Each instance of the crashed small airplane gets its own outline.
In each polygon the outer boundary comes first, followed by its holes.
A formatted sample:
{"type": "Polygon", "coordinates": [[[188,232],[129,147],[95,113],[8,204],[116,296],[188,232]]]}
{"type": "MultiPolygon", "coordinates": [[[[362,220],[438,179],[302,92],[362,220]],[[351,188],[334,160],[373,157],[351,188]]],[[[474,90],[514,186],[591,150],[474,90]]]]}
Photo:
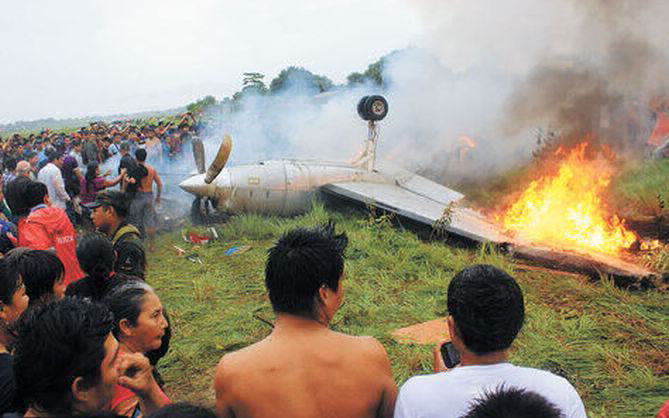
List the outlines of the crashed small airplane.
{"type": "Polygon", "coordinates": [[[193,207],[194,217],[208,215],[212,209],[224,213],[250,212],[254,213],[289,216],[308,211],[315,193],[323,193],[385,211],[430,227],[438,225],[450,234],[480,243],[489,243],[505,249],[518,258],[540,263],[551,268],[591,274],[602,273],[621,278],[634,278],[633,282],[648,280],[654,273],[637,265],[601,254],[587,254],[551,248],[517,240],[504,234],[498,226],[490,222],[480,213],[464,206],[462,194],[418,175],[400,169],[376,166],[376,149],[378,134],[376,123],[388,114],[388,102],[381,95],[364,96],[358,104],[358,115],[368,123],[368,136],[365,149],[351,164],[300,160],[269,160],[250,165],[225,167],[231,151],[231,138],[226,135],[214,160],[205,173],[204,150],[201,142],[193,142],[193,151],[199,173],[182,181],[179,186],[184,190],[196,196],[193,207]]]}

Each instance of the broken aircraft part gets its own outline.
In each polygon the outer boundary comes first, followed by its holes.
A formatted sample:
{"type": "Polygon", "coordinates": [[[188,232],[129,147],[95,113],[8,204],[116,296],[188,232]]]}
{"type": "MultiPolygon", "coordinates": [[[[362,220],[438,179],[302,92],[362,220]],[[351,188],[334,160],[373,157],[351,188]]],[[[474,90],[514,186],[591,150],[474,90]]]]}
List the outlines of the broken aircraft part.
{"type": "Polygon", "coordinates": [[[293,160],[269,160],[250,165],[243,165],[224,168],[231,149],[231,138],[226,135],[216,158],[205,174],[198,174],[182,181],[179,186],[199,199],[193,206],[193,211],[203,208],[208,213],[211,206],[223,213],[249,212],[274,215],[295,215],[309,210],[315,193],[322,192],[386,211],[430,227],[441,220],[448,207],[450,221],[440,226],[451,234],[481,243],[489,243],[508,249],[512,255],[554,268],[596,274],[601,273],[621,277],[644,278],[654,276],[652,271],[625,261],[606,256],[580,253],[558,249],[551,249],[520,241],[508,236],[496,225],[490,222],[480,213],[464,206],[462,194],[418,175],[401,170],[375,168],[375,158],[377,131],[374,121],[384,118],[387,112],[387,104],[382,96],[367,96],[358,105],[359,114],[369,125],[369,135],[364,154],[354,164],[293,160]],[[370,118],[370,111],[377,116],[370,118]]]}

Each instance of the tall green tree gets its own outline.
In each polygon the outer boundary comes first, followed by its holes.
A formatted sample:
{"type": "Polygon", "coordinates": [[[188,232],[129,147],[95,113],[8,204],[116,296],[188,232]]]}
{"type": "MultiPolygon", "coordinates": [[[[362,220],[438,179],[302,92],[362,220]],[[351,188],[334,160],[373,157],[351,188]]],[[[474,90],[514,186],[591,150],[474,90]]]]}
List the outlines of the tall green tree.
{"type": "Polygon", "coordinates": [[[268,90],[263,80],[265,76],[263,74],[256,72],[244,72],[243,75],[243,83],[242,92],[250,92],[252,91],[261,94],[266,94],[268,90]]]}
{"type": "Polygon", "coordinates": [[[275,94],[289,88],[300,88],[312,93],[317,94],[331,90],[334,86],[333,82],[328,77],[317,75],[301,67],[291,66],[281,71],[278,76],[271,81],[269,90],[271,94],[275,94]]]}

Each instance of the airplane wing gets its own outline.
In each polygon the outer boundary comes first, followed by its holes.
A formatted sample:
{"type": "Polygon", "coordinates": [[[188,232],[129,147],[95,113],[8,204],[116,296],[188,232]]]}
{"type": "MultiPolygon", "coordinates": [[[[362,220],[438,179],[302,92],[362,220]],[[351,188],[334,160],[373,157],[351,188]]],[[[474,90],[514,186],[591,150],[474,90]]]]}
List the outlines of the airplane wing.
{"type": "MultiPolygon", "coordinates": [[[[357,182],[332,183],[321,187],[324,192],[385,210],[429,226],[442,217],[445,208],[452,202],[456,202],[462,199],[463,195],[445,187],[419,176],[412,176],[397,179],[394,184],[387,183],[357,182]]],[[[453,212],[451,223],[444,228],[450,233],[480,242],[504,243],[512,240],[500,232],[497,227],[491,224],[480,214],[472,210],[455,206],[453,212]]]]}
{"type": "MultiPolygon", "coordinates": [[[[563,249],[557,249],[522,241],[506,236],[494,225],[489,222],[479,213],[470,209],[454,206],[451,223],[444,228],[450,233],[479,242],[488,242],[496,244],[509,244],[515,257],[553,268],[590,274],[595,273],[606,273],[621,277],[646,278],[655,275],[652,271],[624,260],[605,255],[581,253],[563,249]]],[[[463,195],[416,175],[416,178],[406,181],[398,179],[393,183],[355,182],[332,183],[321,187],[324,192],[375,207],[410,219],[429,226],[442,217],[444,210],[449,203],[459,201],[463,195]]],[[[624,286],[648,286],[642,282],[638,285],[634,281],[622,282],[624,286]]]]}

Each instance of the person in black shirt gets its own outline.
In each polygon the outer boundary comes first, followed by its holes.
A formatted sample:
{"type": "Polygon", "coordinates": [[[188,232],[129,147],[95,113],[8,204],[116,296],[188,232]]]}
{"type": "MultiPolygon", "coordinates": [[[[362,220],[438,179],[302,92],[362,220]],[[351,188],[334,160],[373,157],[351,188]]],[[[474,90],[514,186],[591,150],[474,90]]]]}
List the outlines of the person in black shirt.
{"type": "Polygon", "coordinates": [[[99,233],[92,233],[81,238],[78,243],[76,252],[79,263],[82,269],[86,273],[85,277],[69,285],[66,291],[66,296],[87,297],[94,301],[100,301],[112,288],[121,283],[128,280],[139,280],[139,278],[126,275],[114,272],[113,268],[115,260],[114,250],[110,239],[104,235],[99,233]]]}
{"type": "Polygon", "coordinates": [[[16,328],[19,319],[28,307],[29,299],[24,285],[14,263],[0,259],[0,413],[17,412],[16,383],[13,368],[13,358],[11,353],[16,337],[16,328]]]}

